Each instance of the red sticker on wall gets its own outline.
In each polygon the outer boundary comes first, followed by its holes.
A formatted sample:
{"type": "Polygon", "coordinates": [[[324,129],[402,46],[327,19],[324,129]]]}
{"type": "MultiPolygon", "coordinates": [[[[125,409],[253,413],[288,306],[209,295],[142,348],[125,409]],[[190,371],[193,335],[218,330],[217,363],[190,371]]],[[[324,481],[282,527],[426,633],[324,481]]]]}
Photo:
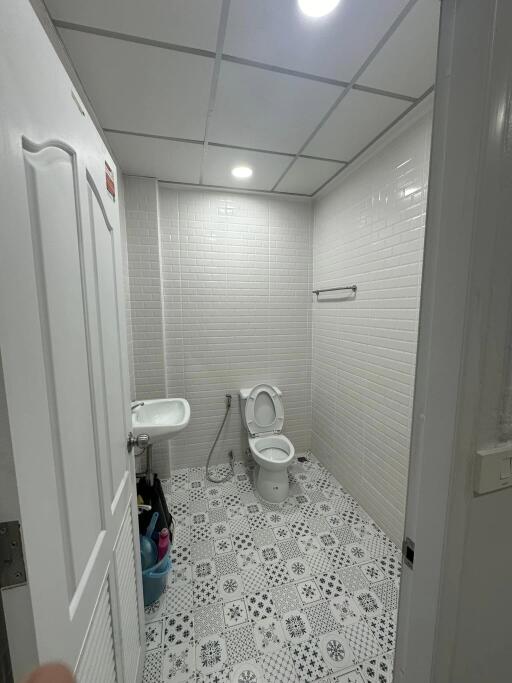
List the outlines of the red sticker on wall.
{"type": "Polygon", "coordinates": [[[106,161],[105,164],[105,168],[106,188],[112,197],[115,202],[115,194],[116,196],[115,188],[114,175],[112,170],[106,161]]]}

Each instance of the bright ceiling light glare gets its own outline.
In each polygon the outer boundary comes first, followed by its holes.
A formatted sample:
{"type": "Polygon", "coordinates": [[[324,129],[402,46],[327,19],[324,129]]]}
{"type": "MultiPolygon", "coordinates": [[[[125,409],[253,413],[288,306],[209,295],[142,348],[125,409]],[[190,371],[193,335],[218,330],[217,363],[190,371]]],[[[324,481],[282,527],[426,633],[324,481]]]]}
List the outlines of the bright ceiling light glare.
{"type": "Polygon", "coordinates": [[[247,179],[251,177],[253,173],[252,168],[245,166],[237,166],[232,169],[232,174],[235,178],[240,179],[247,179]]]}
{"type": "Polygon", "coordinates": [[[322,17],[332,12],[340,2],[340,0],[298,0],[299,7],[304,14],[310,17],[317,18],[322,17]]]}

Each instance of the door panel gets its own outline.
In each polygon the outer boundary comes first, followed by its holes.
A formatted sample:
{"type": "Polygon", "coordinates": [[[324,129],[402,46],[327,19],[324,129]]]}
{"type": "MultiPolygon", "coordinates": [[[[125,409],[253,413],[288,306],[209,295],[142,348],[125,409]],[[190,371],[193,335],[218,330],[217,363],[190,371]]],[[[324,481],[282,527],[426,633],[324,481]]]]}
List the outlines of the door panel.
{"type": "Polygon", "coordinates": [[[103,382],[102,381],[106,408],[105,412],[111,486],[110,503],[114,502],[126,472],[127,466],[127,456],[125,446],[128,430],[125,425],[124,381],[121,363],[121,349],[117,283],[118,274],[116,270],[114,236],[114,231],[108,220],[101,198],[91,175],[87,172],[87,182],[88,202],[96,286],[96,298],[100,338],[100,347],[103,382]]]}
{"type": "MultiPolygon", "coordinates": [[[[22,528],[31,607],[35,646],[28,656],[39,661],[62,660],[75,670],[78,683],[134,683],[142,678],[143,646],[143,612],[135,498],[134,465],[125,448],[130,419],[124,313],[122,295],[118,207],[105,187],[105,162],[115,171],[115,165],[73,87],[28,0],[13,3],[0,3],[0,203],[2,210],[0,250],[0,344],[15,480],[22,528]]],[[[5,493],[5,483],[0,477],[0,499],[5,493]]]]}
{"type": "Polygon", "coordinates": [[[101,477],[96,449],[94,445],[96,428],[93,419],[90,367],[90,338],[86,320],[83,259],[83,244],[77,211],[79,203],[74,153],[64,145],[51,144],[40,147],[24,139],[23,144],[27,184],[27,195],[31,221],[34,264],[38,287],[39,316],[43,346],[48,408],[52,437],[53,464],[59,491],[60,525],[65,561],[68,594],[71,601],[88,562],[105,527],[98,483],[101,477]]]}

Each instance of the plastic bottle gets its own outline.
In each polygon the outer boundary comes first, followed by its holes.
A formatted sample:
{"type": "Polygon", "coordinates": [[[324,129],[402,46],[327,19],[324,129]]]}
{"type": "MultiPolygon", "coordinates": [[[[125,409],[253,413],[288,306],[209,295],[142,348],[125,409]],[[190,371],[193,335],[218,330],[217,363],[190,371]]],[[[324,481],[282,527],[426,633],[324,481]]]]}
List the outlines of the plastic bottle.
{"type": "Polygon", "coordinates": [[[169,537],[169,529],[165,527],[159,532],[158,547],[158,562],[167,554],[169,547],[170,538],[169,537]]]}

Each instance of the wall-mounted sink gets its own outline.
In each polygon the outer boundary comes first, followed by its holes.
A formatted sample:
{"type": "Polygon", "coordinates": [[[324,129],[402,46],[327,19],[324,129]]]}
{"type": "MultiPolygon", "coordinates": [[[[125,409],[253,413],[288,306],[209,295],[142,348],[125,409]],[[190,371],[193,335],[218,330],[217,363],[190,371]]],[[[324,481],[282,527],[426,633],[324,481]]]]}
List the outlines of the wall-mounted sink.
{"type": "Polygon", "coordinates": [[[135,439],[141,434],[147,434],[152,444],[167,440],[171,438],[186,427],[190,420],[190,406],[187,400],[180,398],[172,398],[168,399],[156,399],[132,403],[132,432],[135,439]]]}

